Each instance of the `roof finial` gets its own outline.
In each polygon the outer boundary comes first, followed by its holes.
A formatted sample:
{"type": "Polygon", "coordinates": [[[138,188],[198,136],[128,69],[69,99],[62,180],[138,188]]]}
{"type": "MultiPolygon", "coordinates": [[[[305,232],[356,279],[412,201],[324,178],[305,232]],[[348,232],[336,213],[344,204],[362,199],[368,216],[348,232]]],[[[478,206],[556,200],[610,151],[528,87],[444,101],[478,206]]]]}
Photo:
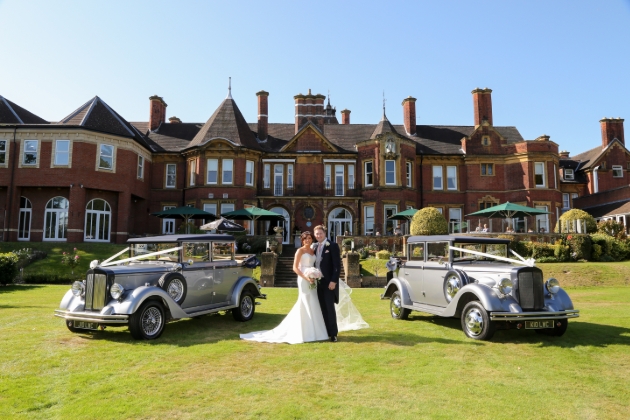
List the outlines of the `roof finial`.
{"type": "Polygon", "coordinates": [[[328,105],[330,105],[330,91],[328,88],[328,105]]]}
{"type": "Polygon", "coordinates": [[[227,99],[232,99],[231,92],[231,77],[229,77],[228,94],[226,98],[227,99]]]}
{"type": "Polygon", "coordinates": [[[383,91],[383,119],[386,119],[386,100],[384,92],[384,89],[383,91]]]}

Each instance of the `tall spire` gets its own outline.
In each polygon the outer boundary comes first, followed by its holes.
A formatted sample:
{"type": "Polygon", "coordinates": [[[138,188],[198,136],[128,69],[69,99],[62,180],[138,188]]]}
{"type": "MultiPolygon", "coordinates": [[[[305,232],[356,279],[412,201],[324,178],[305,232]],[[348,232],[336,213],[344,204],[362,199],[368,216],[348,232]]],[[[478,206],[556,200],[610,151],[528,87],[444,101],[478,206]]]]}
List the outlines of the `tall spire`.
{"type": "Polygon", "coordinates": [[[386,100],[384,92],[384,89],[383,92],[383,116],[382,118],[383,120],[387,119],[386,116],[386,100]]]}
{"type": "Polygon", "coordinates": [[[231,92],[231,77],[229,77],[228,94],[226,98],[227,99],[232,99],[231,92]]]}

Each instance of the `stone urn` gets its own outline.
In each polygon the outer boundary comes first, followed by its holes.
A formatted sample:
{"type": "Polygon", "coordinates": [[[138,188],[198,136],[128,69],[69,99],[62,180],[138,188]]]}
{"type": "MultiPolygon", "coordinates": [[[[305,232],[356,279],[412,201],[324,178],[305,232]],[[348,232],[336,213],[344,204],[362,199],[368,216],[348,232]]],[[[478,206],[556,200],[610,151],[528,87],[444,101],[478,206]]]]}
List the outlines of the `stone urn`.
{"type": "Polygon", "coordinates": [[[276,242],[278,243],[277,248],[277,254],[281,254],[282,253],[283,233],[284,228],[280,226],[277,226],[272,229],[276,233],[275,238],[276,242]]]}

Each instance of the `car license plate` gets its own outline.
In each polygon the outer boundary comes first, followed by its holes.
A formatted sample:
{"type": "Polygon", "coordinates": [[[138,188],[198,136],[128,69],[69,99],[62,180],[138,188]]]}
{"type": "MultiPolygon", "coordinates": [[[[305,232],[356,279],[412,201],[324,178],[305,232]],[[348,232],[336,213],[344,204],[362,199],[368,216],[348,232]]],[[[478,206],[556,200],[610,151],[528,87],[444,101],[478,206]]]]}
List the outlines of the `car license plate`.
{"type": "Polygon", "coordinates": [[[75,328],[84,329],[94,330],[98,329],[99,323],[80,321],[75,321],[74,320],[73,325],[75,328]]]}
{"type": "Polygon", "coordinates": [[[525,321],[525,328],[528,329],[536,329],[553,328],[554,326],[553,321],[551,320],[544,320],[542,321],[525,321]]]}

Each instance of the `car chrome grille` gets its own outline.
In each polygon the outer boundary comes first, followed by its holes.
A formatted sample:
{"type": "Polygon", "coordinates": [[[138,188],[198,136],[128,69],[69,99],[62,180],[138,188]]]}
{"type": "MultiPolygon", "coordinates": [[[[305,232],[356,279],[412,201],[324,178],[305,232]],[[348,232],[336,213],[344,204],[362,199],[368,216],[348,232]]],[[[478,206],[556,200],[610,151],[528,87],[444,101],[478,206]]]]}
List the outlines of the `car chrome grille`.
{"type": "Polygon", "coordinates": [[[88,273],[86,280],[85,305],[85,310],[100,310],[105,306],[107,289],[107,279],[105,274],[100,274],[88,273]]]}
{"type": "Polygon", "coordinates": [[[541,310],[544,306],[544,288],[542,274],[540,270],[522,270],[518,273],[517,298],[522,309],[525,310],[541,310]]]}

